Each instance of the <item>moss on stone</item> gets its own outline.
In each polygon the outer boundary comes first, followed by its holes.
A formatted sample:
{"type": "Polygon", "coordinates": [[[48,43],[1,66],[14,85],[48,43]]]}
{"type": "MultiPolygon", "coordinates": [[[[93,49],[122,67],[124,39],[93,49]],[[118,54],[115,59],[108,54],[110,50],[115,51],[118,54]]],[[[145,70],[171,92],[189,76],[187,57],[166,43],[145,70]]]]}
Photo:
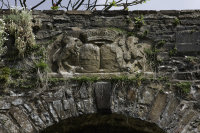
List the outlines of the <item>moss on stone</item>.
{"type": "Polygon", "coordinates": [[[181,93],[184,94],[189,94],[190,93],[191,83],[189,82],[179,82],[181,83],[176,83],[176,86],[179,90],[180,88],[181,93]]]}
{"type": "Polygon", "coordinates": [[[11,73],[11,71],[9,67],[2,67],[4,68],[0,68],[0,83],[3,84],[7,83],[11,73]]]}
{"type": "Polygon", "coordinates": [[[70,79],[74,81],[85,82],[95,82],[99,80],[99,77],[95,76],[87,76],[89,77],[85,76],[81,76],[79,77],[75,77],[70,79]]]}
{"type": "Polygon", "coordinates": [[[45,61],[41,60],[39,61],[35,64],[36,68],[40,69],[42,71],[46,71],[48,67],[47,63],[45,61]]]}

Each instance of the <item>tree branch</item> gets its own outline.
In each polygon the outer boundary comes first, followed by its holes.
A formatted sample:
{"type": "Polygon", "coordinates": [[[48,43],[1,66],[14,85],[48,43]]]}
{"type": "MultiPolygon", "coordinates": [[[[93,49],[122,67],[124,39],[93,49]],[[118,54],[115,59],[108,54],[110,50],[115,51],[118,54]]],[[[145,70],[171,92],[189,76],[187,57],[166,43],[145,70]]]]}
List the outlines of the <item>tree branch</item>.
{"type": "Polygon", "coordinates": [[[77,9],[82,5],[85,0],[82,0],[75,9],[75,10],[79,10],[77,9]]]}
{"type": "Polygon", "coordinates": [[[56,4],[57,7],[62,1],[63,0],[59,0],[56,4]]]}
{"type": "Polygon", "coordinates": [[[17,6],[17,0],[15,0],[15,6],[17,6]]]}
{"type": "Polygon", "coordinates": [[[3,6],[6,6],[9,10],[10,6],[4,2],[4,0],[0,0],[2,3],[1,8],[3,8],[3,6]]]}
{"type": "Polygon", "coordinates": [[[88,1],[87,9],[85,10],[89,10],[90,2],[90,0],[88,0],[88,1]]]}
{"type": "Polygon", "coordinates": [[[69,0],[67,7],[67,12],[69,9],[69,7],[71,3],[71,0],[69,0]]]}
{"type": "MultiPolygon", "coordinates": [[[[111,4],[107,5],[106,4],[104,10],[106,11],[113,7],[113,5],[111,4]]],[[[120,0],[116,2],[116,6],[118,6],[118,2],[119,3],[123,0],[120,0]]]]}
{"type": "Polygon", "coordinates": [[[90,9],[92,10],[96,7],[97,1],[98,0],[95,0],[93,7],[90,9]]]}
{"type": "Polygon", "coordinates": [[[26,1],[27,0],[23,0],[23,4],[25,8],[27,8],[26,1]]]}
{"type": "Polygon", "coordinates": [[[19,0],[20,2],[21,7],[23,7],[23,5],[22,0],[19,0]]]}
{"type": "Polygon", "coordinates": [[[80,0],[77,1],[77,2],[73,4],[72,9],[73,11],[75,7],[79,2],[80,0]]]}
{"type": "Polygon", "coordinates": [[[44,0],[42,1],[31,8],[31,10],[32,10],[39,6],[47,0],[44,0]]]}
{"type": "Polygon", "coordinates": [[[8,4],[7,4],[10,10],[10,4],[8,0],[7,1],[8,4]]]}

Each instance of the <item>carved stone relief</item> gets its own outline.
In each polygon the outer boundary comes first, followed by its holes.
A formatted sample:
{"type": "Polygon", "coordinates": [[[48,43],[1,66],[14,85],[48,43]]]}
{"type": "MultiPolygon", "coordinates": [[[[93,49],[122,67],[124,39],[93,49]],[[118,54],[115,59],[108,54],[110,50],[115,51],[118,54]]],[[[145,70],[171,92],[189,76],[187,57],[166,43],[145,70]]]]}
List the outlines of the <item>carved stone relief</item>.
{"type": "Polygon", "coordinates": [[[146,43],[138,43],[138,38],[132,36],[128,36],[112,29],[107,29],[103,28],[101,29],[91,29],[82,31],[76,36],[64,34],[60,35],[55,41],[49,48],[49,64],[53,72],[61,73],[106,73],[123,72],[127,72],[132,73],[138,71],[145,71],[146,61],[145,55],[143,50],[150,47],[150,45],[146,43]]]}

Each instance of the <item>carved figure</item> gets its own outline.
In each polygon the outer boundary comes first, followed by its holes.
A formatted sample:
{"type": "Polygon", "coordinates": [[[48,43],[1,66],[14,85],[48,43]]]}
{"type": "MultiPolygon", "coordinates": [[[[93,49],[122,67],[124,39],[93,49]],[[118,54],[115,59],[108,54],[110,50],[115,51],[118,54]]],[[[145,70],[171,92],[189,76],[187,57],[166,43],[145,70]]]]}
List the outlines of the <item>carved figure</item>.
{"type": "Polygon", "coordinates": [[[57,72],[61,74],[65,72],[70,73],[104,73],[123,72],[127,72],[131,73],[137,71],[144,70],[145,68],[146,60],[144,52],[144,49],[151,46],[145,43],[138,43],[138,38],[133,36],[127,37],[126,35],[114,30],[110,29],[89,29],[91,30],[86,30],[80,33],[78,37],[73,37],[66,35],[62,35],[60,41],[56,42],[54,47],[52,47],[50,61],[52,67],[52,71],[57,72]]]}
{"type": "Polygon", "coordinates": [[[58,48],[55,52],[52,57],[52,62],[56,64],[58,68],[57,67],[57,71],[58,73],[65,72],[74,73],[76,69],[77,69],[79,65],[78,63],[79,59],[79,55],[80,47],[82,44],[82,42],[77,38],[66,36],[64,36],[61,42],[61,47],[58,48]]]}

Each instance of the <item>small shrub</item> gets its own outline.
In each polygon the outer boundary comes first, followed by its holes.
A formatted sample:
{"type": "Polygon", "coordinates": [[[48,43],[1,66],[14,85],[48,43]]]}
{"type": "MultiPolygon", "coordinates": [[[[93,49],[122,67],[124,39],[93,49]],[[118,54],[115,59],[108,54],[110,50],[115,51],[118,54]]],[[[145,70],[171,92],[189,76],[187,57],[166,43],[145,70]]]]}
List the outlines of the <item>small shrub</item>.
{"type": "Polygon", "coordinates": [[[110,77],[110,79],[112,82],[125,81],[129,81],[129,77],[125,75],[121,76],[114,76],[110,77]]]}
{"type": "Polygon", "coordinates": [[[199,61],[198,57],[190,56],[185,56],[185,59],[189,61],[189,62],[196,63],[199,61]]]}
{"type": "Polygon", "coordinates": [[[119,28],[115,27],[111,27],[107,29],[115,31],[121,34],[125,34],[126,32],[126,30],[119,28]]]}
{"type": "Polygon", "coordinates": [[[12,78],[16,78],[20,77],[21,73],[21,71],[16,69],[11,69],[11,76],[12,78]]]}
{"type": "Polygon", "coordinates": [[[135,24],[140,27],[143,25],[145,25],[145,23],[143,15],[133,18],[135,19],[135,24]]]}
{"type": "Polygon", "coordinates": [[[0,83],[4,84],[7,83],[8,80],[10,76],[11,72],[10,68],[6,67],[2,67],[4,68],[0,68],[0,83]]]}
{"type": "Polygon", "coordinates": [[[36,88],[37,85],[35,79],[31,78],[33,79],[19,79],[13,80],[9,83],[9,87],[13,88],[22,89],[31,89],[36,88]]]}
{"type": "Polygon", "coordinates": [[[35,64],[37,66],[35,67],[43,71],[47,70],[48,66],[46,62],[42,60],[35,64]]]}
{"type": "Polygon", "coordinates": [[[151,47],[153,48],[145,49],[144,48],[144,52],[146,56],[147,60],[147,61],[151,66],[154,70],[156,70],[158,65],[159,65],[160,62],[157,58],[157,54],[161,51],[155,47],[151,47]]]}
{"type": "Polygon", "coordinates": [[[143,37],[146,37],[147,36],[149,31],[147,30],[146,29],[143,33],[143,37]]]}
{"type": "Polygon", "coordinates": [[[0,56],[4,55],[7,49],[4,45],[4,43],[7,39],[6,38],[5,26],[5,22],[1,19],[0,20],[0,56]]]}
{"type": "Polygon", "coordinates": [[[144,31],[137,34],[135,35],[140,39],[144,39],[146,36],[147,38],[147,36],[149,32],[148,30],[144,30],[144,31]]]}
{"type": "Polygon", "coordinates": [[[190,93],[191,83],[189,82],[179,82],[181,83],[177,83],[176,86],[179,90],[180,88],[180,92],[183,94],[187,94],[190,93]]]}
{"type": "Polygon", "coordinates": [[[156,45],[156,48],[160,48],[163,47],[166,42],[165,40],[163,40],[159,41],[156,45]]]}
{"type": "Polygon", "coordinates": [[[173,24],[176,26],[180,24],[180,20],[177,18],[175,18],[173,24]]]}
{"type": "Polygon", "coordinates": [[[50,86],[54,86],[61,85],[61,83],[66,83],[64,82],[69,80],[62,78],[48,78],[48,83],[50,86]]]}
{"type": "Polygon", "coordinates": [[[59,8],[56,4],[52,4],[54,5],[50,8],[53,10],[58,10],[59,8]]]}
{"type": "Polygon", "coordinates": [[[111,1],[113,2],[109,2],[110,6],[115,6],[116,8],[117,4],[115,0],[111,1]]]}
{"type": "Polygon", "coordinates": [[[33,46],[34,44],[35,46],[35,39],[34,35],[32,31],[32,16],[30,11],[24,10],[19,10],[15,8],[16,9],[11,9],[11,14],[4,17],[4,20],[6,24],[6,32],[11,36],[15,38],[15,46],[19,52],[19,56],[24,57],[25,52],[28,48],[33,46]]]}
{"type": "Polygon", "coordinates": [[[114,76],[107,80],[110,80],[112,82],[125,82],[134,83],[138,86],[140,86],[142,82],[143,81],[147,80],[143,77],[143,73],[139,73],[134,76],[132,77],[125,76],[127,75],[119,76],[114,76]]]}
{"type": "Polygon", "coordinates": [[[171,57],[176,55],[177,53],[177,48],[174,48],[169,51],[169,56],[171,57]]]}

